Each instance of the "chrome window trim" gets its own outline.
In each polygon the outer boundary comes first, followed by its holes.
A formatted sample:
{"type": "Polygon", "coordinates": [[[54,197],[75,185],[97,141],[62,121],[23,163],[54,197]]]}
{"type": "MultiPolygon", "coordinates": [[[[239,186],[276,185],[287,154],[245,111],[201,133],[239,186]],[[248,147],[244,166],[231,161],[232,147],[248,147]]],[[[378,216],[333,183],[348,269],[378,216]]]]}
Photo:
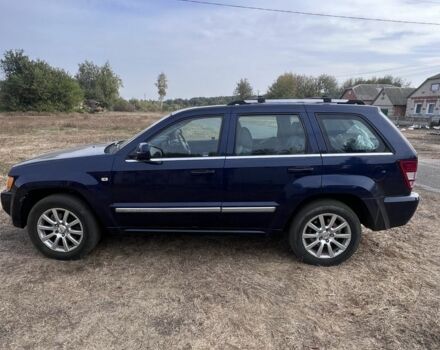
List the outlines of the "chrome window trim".
{"type": "Polygon", "coordinates": [[[275,158],[303,158],[314,157],[318,157],[321,155],[318,153],[314,153],[312,154],[293,154],[273,155],[249,155],[241,156],[237,155],[229,156],[226,157],[227,160],[236,159],[255,159],[262,158],[260,159],[275,158]]]}
{"type": "MultiPolygon", "coordinates": [[[[199,160],[224,160],[225,156],[209,156],[205,157],[185,157],[165,158],[151,158],[150,161],[153,162],[159,162],[174,161],[178,161],[199,160]]],[[[125,162],[130,162],[128,163],[137,162],[146,163],[143,161],[139,161],[135,159],[126,159],[125,162]]]]}
{"type": "MultiPolygon", "coordinates": [[[[317,153],[303,154],[263,155],[229,156],[198,157],[188,157],[166,158],[153,158],[149,161],[154,162],[181,161],[196,160],[218,160],[249,159],[288,158],[301,158],[320,157],[318,156],[327,157],[338,157],[349,156],[353,157],[376,156],[389,156],[394,154],[391,152],[366,152],[364,153],[317,153]]],[[[138,162],[145,163],[134,159],[126,159],[125,162],[138,162]]]]}
{"type": "Polygon", "coordinates": [[[363,153],[323,153],[322,156],[325,157],[337,157],[350,156],[354,157],[369,156],[386,156],[393,155],[393,153],[391,152],[367,152],[363,153]]]}

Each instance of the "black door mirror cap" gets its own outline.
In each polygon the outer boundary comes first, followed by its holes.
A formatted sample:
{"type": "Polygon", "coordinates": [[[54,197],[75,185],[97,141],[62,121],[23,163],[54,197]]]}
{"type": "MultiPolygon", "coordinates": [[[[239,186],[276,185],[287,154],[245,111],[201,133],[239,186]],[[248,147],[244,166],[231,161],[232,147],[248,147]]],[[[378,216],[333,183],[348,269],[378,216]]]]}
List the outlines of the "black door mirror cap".
{"type": "Polygon", "coordinates": [[[157,147],[151,145],[148,143],[142,142],[137,146],[135,154],[135,159],[139,161],[149,161],[153,158],[160,158],[164,155],[161,149],[157,147]]]}

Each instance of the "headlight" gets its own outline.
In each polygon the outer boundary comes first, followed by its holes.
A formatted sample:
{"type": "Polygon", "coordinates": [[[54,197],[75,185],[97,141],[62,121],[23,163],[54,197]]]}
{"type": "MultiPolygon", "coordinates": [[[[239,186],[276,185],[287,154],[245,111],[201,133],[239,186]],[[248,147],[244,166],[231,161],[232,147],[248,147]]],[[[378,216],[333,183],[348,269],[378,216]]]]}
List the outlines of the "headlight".
{"type": "Polygon", "coordinates": [[[14,177],[8,176],[6,183],[6,190],[9,191],[10,191],[14,183],[14,177]]]}

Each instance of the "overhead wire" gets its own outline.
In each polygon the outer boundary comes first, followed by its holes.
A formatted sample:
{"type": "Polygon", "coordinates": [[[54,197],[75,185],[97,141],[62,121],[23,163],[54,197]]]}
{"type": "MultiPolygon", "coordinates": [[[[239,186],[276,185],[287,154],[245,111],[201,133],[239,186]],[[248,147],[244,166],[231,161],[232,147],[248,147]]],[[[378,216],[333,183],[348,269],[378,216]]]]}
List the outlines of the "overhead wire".
{"type": "Polygon", "coordinates": [[[339,15],[335,14],[312,12],[300,11],[294,10],[280,9],[261,7],[242,5],[210,1],[196,0],[175,0],[182,2],[197,4],[213,6],[234,8],[241,9],[245,9],[261,11],[282,13],[291,14],[324,17],[354,20],[386,22],[404,24],[423,25],[436,26],[440,26],[440,22],[427,22],[421,21],[403,20],[380,18],[357,16],[339,15]]]}

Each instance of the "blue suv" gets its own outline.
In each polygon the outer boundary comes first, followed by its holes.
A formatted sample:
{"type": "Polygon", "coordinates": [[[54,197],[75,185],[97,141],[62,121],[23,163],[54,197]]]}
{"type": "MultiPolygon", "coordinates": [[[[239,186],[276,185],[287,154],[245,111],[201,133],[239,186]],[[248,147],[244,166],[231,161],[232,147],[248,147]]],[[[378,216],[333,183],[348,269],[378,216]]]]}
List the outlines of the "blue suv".
{"type": "Polygon", "coordinates": [[[109,144],[85,146],[44,155],[13,166],[9,173],[6,190],[1,194],[2,205],[16,227],[27,227],[32,242],[46,256],[59,259],[74,259],[85,255],[95,247],[103,231],[126,232],[204,232],[208,233],[261,234],[287,233],[288,241],[297,257],[307,263],[321,265],[335,265],[349,258],[358,248],[361,235],[361,224],[374,231],[405,225],[415,213],[420,197],[412,192],[417,170],[417,155],[410,143],[378,108],[348,101],[315,100],[259,101],[237,101],[229,105],[186,109],[169,115],[130,139],[109,144]]]}

